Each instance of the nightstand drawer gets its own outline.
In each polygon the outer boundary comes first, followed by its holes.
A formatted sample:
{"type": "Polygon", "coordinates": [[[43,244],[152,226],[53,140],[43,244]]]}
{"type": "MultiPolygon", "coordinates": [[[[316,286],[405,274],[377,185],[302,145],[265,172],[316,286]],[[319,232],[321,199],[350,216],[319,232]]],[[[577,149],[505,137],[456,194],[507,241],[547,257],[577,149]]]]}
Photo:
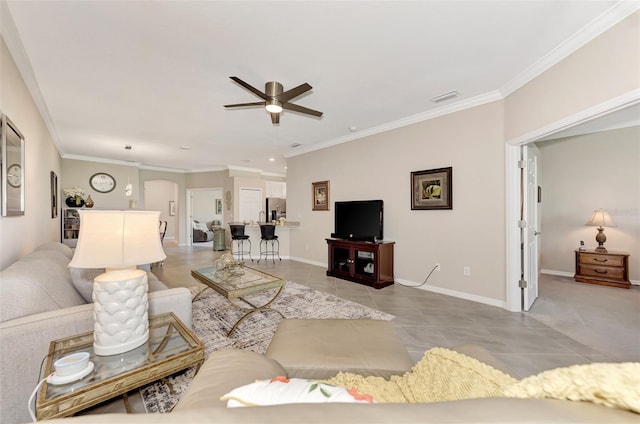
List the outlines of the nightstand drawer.
{"type": "Polygon", "coordinates": [[[622,256],[607,255],[601,254],[589,254],[581,253],[579,256],[579,260],[581,264],[603,265],[610,266],[622,267],[624,262],[624,257],[622,256]]]}
{"type": "Polygon", "coordinates": [[[624,280],[625,275],[625,270],[621,267],[614,267],[591,265],[586,265],[582,264],[580,267],[580,274],[584,276],[591,276],[610,279],[615,279],[624,280]]]}
{"type": "Polygon", "coordinates": [[[575,250],[575,271],[574,279],[578,282],[625,288],[630,288],[629,273],[629,254],[625,252],[604,252],[601,250],[575,250]]]}

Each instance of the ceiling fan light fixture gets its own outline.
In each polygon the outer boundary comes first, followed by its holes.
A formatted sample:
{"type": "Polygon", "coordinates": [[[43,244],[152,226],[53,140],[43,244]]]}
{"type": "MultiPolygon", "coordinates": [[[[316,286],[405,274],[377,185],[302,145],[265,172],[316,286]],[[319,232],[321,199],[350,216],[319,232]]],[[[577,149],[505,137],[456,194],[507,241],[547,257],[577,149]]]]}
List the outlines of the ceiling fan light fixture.
{"type": "Polygon", "coordinates": [[[267,102],[265,107],[268,112],[273,113],[278,113],[282,112],[283,109],[281,103],[276,100],[271,100],[267,102]]]}

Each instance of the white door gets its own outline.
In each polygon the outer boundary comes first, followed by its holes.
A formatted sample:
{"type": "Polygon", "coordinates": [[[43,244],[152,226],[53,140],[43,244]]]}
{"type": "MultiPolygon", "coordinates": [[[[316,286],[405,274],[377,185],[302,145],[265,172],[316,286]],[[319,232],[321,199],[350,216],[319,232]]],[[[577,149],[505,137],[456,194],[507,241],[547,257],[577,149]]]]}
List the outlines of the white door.
{"type": "Polygon", "coordinates": [[[540,226],[540,212],[538,174],[538,170],[541,153],[535,144],[531,143],[522,147],[522,157],[523,161],[526,165],[522,173],[523,180],[522,211],[523,215],[522,217],[524,225],[522,233],[523,237],[522,241],[523,253],[522,251],[523,265],[523,279],[525,282],[522,293],[523,297],[523,310],[528,312],[538,296],[538,281],[540,250],[539,246],[540,226]]]}
{"type": "Polygon", "coordinates": [[[247,188],[240,188],[239,193],[239,220],[242,222],[258,221],[260,212],[265,210],[262,206],[262,193],[261,189],[247,188]]]}

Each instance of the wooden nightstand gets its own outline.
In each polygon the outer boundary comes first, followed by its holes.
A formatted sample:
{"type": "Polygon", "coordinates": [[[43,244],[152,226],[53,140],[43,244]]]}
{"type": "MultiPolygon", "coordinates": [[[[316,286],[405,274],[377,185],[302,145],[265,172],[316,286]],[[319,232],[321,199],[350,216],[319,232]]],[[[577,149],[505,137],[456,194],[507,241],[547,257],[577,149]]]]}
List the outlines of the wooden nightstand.
{"type": "Polygon", "coordinates": [[[575,273],[574,277],[575,281],[579,282],[603,285],[624,288],[630,288],[628,261],[629,254],[625,252],[602,252],[594,250],[575,250],[575,273]]]}

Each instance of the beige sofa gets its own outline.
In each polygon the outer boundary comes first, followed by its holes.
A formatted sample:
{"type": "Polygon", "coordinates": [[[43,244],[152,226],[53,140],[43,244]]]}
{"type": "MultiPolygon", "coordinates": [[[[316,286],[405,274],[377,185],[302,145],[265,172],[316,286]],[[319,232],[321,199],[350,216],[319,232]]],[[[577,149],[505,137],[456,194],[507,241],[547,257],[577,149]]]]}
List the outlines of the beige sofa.
{"type": "MultiPolygon", "coordinates": [[[[72,250],[64,244],[52,242],[44,244],[0,272],[0,423],[29,422],[30,418],[27,405],[30,394],[42,377],[40,370],[44,358],[48,353],[50,341],[93,330],[93,304],[87,302],[81,293],[84,286],[91,284],[91,271],[74,273],[74,277],[67,266],[73,254],[72,250]],[[74,288],[74,279],[78,288],[74,288]]],[[[156,314],[173,311],[186,325],[191,326],[191,292],[185,288],[169,289],[149,272],[149,313],[156,314]]]]}
{"type": "MultiPolygon", "coordinates": [[[[637,414],[590,403],[543,399],[524,399],[490,398],[416,404],[362,404],[350,403],[298,404],[237,408],[228,408],[219,398],[232,389],[259,379],[265,379],[288,373],[276,360],[247,351],[230,349],[213,353],[201,368],[173,412],[166,414],[129,414],[86,415],[50,421],[73,424],[117,422],[121,423],[240,423],[244,424],[253,423],[637,423],[640,418],[637,414]]],[[[463,353],[496,365],[484,350],[473,347],[460,348],[463,353]]]]}

